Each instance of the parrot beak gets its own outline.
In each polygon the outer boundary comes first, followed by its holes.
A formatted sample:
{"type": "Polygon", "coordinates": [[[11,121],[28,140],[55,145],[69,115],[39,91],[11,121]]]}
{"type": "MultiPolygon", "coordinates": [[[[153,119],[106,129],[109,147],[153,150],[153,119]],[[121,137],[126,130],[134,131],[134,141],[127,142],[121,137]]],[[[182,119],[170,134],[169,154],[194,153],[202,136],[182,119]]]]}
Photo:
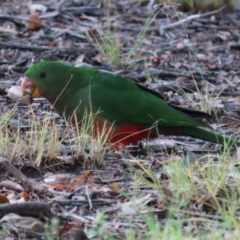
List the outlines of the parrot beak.
{"type": "Polygon", "coordinates": [[[22,81],[20,88],[23,95],[25,95],[26,91],[27,93],[26,88],[30,87],[30,92],[33,98],[37,98],[41,96],[41,92],[39,91],[33,83],[26,78],[22,81]]]}

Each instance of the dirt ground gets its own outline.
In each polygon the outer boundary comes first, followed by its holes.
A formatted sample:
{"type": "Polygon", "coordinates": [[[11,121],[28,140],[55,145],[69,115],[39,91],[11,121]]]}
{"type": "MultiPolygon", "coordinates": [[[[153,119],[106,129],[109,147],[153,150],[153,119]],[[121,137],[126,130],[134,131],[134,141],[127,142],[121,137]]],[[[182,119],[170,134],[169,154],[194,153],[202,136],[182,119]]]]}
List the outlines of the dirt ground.
{"type": "MultiPolygon", "coordinates": [[[[228,13],[220,9],[199,14],[179,12],[176,5],[170,7],[166,5],[155,6],[153,1],[91,1],[33,1],[11,0],[0,4],[0,107],[1,119],[5,119],[6,114],[16,107],[16,111],[4,123],[0,122],[1,130],[1,158],[0,211],[2,235],[1,239],[57,239],[57,234],[62,239],[88,239],[127,239],[125,233],[129,226],[127,216],[132,215],[136,216],[131,221],[138,231],[134,239],[143,239],[138,236],[146,227],[144,220],[136,217],[146,205],[163,227],[168,214],[168,200],[171,196],[167,183],[169,175],[161,170],[172,155],[174,160],[190,161],[193,165],[198,159],[211,155],[216,161],[223,148],[219,145],[188,137],[161,136],[156,140],[141,143],[136,146],[129,146],[125,154],[109,151],[102,153],[102,166],[95,167],[90,162],[96,153],[87,147],[78,151],[72,147],[69,139],[76,137],[76,130],[67,124],[52,110],[47,100],[41,98],[34,100],[30,107],[26,102],[17,105],[7,94],[11,86],[20,86],[25,71],[35,62],[42,60],[52,60],[61,61],[76,66],[89,66],[123,76],[163,94],[168,102],[180,106],[198,109],[214,115],[216,119],[208,122],[216,132],[220,132],[240,140],[239,122],[240,118],[240,46],[239,42],[240,30],[240,8],[228,13]],[[22,148],[14,136],[28,143],[30,149],[33,143],[26,139],[33,133],[32,126],[33,119],[41,126],[46,116],[50,117],[46,130],[48,135],[57,128],[59,140],[68,129],[68,138],[63,141],[57,140],[61,149],[46,157],[44,148],[42,155],[28,153],[27,147],[22,148]],[[157,179],[162,186],[164,198],[146,182],[152,183],[157,179]],[[105,223],[103,233],[97,222],[98,217],[105,223]],[[133,198],[138,200],[138,212],[133,206],[133,198]],[[29,17],[38,22],[38,15],[41,20],[41,25],[29,21],[29,17]],[[151,170],[155,177],[151,178],[146,169],[151,170]],[[40,167],[35,164],[36,158],[42,162],[40,167]],[[140,176],[145,180],[144,184],[138,182],[140,176]],[[140,186],[135,193],[137,181],[140,186]],[[55,122],[54,128],[50,123],[55,122]],[[105,213],[104,217],[98,213],[105,213]]],[[[204,203],[203,212],[215,215],[217,210],[204,203]]],[[[236,149],[232,148],[230,155],[234,156],[236,149]]]]}

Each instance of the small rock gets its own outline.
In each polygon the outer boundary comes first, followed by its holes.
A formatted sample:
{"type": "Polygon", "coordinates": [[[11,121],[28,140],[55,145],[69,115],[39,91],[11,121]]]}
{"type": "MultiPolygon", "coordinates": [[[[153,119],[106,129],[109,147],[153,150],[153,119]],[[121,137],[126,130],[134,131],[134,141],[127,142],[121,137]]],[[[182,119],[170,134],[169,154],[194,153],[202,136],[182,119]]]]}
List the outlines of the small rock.
{"type": "Polygon", "coordinates": [[[20,86],[12,86],[8,91],[7,97],[13,102],[17,102],[23,104],[28,104],[32,102],[32,98],[30,93],[26,93],[24,96],[23,93],[21,91],[20,86]]]}

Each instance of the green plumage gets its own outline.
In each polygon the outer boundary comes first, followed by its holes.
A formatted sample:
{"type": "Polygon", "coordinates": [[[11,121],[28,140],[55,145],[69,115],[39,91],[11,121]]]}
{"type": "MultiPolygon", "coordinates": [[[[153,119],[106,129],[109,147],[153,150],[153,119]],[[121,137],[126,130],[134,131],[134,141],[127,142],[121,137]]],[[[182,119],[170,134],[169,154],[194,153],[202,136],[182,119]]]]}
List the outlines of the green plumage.
{"type": "Polygon", "coordinates": [[[28,69],[25,74],[33,83],[45,98],[49,100],[56,110],[62,116],[70,117],[75,110],[79,121],[81,120],[84,114],[85,110],[90,111],[94,113],[99,112],[101,117],[120,126],[126,124],[133,124],[140,125],[144,128],[149,128],[157,124],[159,132],[181,132],[182,135],[187,135],[222,144],[226,142],[240,146],[240,142],[207,131],[201,128],[210,128],[207,124],[191,116],[198,115],[204,117],[210,116],[202,112],[186,109],[182,109],[168,104],[162,99],[160,95],[121,77],[89,68],[76,68],[57,62],[46,61],[37,63],[28,69]]]}

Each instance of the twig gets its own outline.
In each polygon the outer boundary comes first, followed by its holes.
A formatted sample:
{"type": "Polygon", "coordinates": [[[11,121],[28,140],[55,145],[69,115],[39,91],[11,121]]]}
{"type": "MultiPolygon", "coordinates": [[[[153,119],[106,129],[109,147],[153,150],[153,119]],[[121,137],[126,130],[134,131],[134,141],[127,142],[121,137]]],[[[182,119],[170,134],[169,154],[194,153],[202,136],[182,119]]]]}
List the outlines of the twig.
{"type": "Polygon", "coordinates": [[[77,55],[82,54],[86,54],[86,52],[93,52],[95,55],[96,51],[96,50],[92,48],[79,48],[75,47],[69,48],[57,48],[53,47],[39,46],[32,46],[23,44],[13,43],[9,43],[1,41],[0,42],[0,46],[4,46],[9,48],[25,50],[42,51],[47,50],[54,51],[65,52],[70,51],[70,54],[77,55]]]}
{"type": "Polygon", "coordinates": [[[0,217],[9,213],[13,213],[26,216],[33,216],[38,215],[38,216],[42,214],[50,213],[50,205],[49,203],[31,202],[27,202],[23,203],[12,203],[0,204],[0,217]]]}
{"type": "Polygon", "coordinates": [[[188,29],[197,29],[195,28],[200,29],[205,29],[203,30],[208,29],[212,29],[225,30],[236,29],[236,26],[222,26],[212,25],[212,26],[208,24],[209,25],[200,25],[202,26],[192,24],[188,26],[188,29]]]}
{"type": "MultiPolygon", "coordinates": [[[[42,23],[40,23],[37,21],[36,21],[29,19],[26,17],[13,16],[9,15],[0,14],[0,18],[4,18],[12,20],[17,20],[31,22],[37,24],[39,24],[44,27],[50,30],[52,29],[48,26],[42,23]]],[[[40,18],[42,17],[40,16],[39,16],[40,18]]]]}
{"type": "Polygon", "coordinates": [[[164,31],[167,29],[175,27],[180,25],[188,21],[199,18],[205,17],[207,16],[216,14],[222,11],[226,6],[224,6],[219,9],[205,13],[201,14],[195,14],[187,17],[187,18],[179,20],[179,21],[165,25],[159,27],[159,33],[160,35],[164,35],[164,31]]]}
{"type": "MultiPolygon", "coordinates": [[[[72,205],[77,206],[88,205],[89,207],[89,201],[87,200],[55,200],[55,202],[61,206],[65,206],[72,205]]],[[[112,200],[104,199],[97,200],[99,199],[95,199],[91,200],[91,201],[93,205],[116,204],[116,201],[112,200]]]]}
{"type": "MultiPolygon", "coordinates": [[[[1,157],[0,158],[0,165],[1,165],[11,174],[16,178],[22,182],[22,183],[28,187],[29,187],[39,192],[46,192],[47,190],[47,189],[40,185],[35,182],[36,181],[31,180],[28,178],[23,174],[13,165],[10,162],[7,158],[1,157]]],[[[52,194],[48,192],[47,192],[47,194],[52,194]]]]}
{"type": "MultiPolygon", "coordinates": [[[[227,14],[226,13],[225,18],[228,20],[234,25],[239,28],[240,26],[240,25],[239,21],[234,20],[232,17],[227,14]]],[[[227,27],[229,27],[228,25],[227,27]]]]}
{"type": "Polygon", "coordinates": [[[39,51],[46,50],[52,50],[56,48],[41,46],[33,46],[20,44],[10,43],[5,42],[1,41],[0,40],[0,45],[11,48],[14,48],[26,50],[35,50],[39,51]]]}
{"type": "Polygon", "coordinates": [[[93,208],[93,207],[89,193],[89,190],[88,185],[87,183],[85,187],[86,191],[85,191],[89,205],[90,210],[94,209],[93,208]]]}
{"type": "MultiPolygon", "coordinates": [[[[172,70],[171,69],[167,70],[158,70],[150,68],[148,69],[151,73],[151,74],[159,78],[174,78],[174,79],[180,76],[189,79],[193,79],[199,81],[200,81],[204,80],[209,82],[210,83],[216,83],[216,79],[207,77],[208,76],[203,75],[199,75],[195,74],[191,75],[192,74],[186,74],[179,72],[175,72],[172,70]]],[[[135,79],[141,82],[142,82],[146,81],[147,77],[147,74],[145,73],[142,75],[138,76],[132,79],[136,80],[135,79]]]]}

